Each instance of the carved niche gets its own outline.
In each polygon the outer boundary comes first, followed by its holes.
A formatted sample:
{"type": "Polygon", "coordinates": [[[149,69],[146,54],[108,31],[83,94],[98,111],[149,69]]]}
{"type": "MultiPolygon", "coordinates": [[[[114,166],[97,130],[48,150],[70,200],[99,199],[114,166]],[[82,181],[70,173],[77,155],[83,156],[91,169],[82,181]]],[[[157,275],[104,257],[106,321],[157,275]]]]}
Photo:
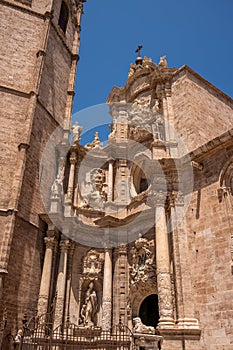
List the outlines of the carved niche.
{"type": "Polygon", "coordinates": [[[82,276],[80,280],[80,294],[79,301],[81,306],[80,310],[79,321],[80,326],[87,327],[96,327],[98,322],[98,311],[100,307],[101,294],[100,291],[102,289],[103,267],[103,253],[98,253],[96,250],[92,249],[87,252],[87,253],[83,261],[83,272],[82,276]]]}

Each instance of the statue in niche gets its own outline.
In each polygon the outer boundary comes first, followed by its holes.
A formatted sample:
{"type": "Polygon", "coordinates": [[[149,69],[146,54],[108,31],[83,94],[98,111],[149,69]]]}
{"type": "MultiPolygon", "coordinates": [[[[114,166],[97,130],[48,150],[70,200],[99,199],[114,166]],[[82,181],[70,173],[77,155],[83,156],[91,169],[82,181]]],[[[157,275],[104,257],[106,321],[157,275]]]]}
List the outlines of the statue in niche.
{"type": "Polygon", "coordinates": [[[58,176],[54,181],[51,187],[51,199],[57,199],[61,197],[62,192],[63,188],[63,184],[62,180],[59,175],[58,173],[58,176]]]}
{"type": "Polygon", "coordinates": [[[152,132],[155,138],[155,139],[164,141],[165,139],[164,126],[164,122],[161,116],[159,115],[158,115],[155,122],[152,126],[152,132]]]}
{"type": "Polygon", "coordinates": [[[139,237],[139,239],[135,241],[135,245],[131,250],[131,264],[130,271],[131,285],[133,285],[140,281],[142,282],[146,282],[150,279],[154,280],[155,276],[154,265],[154,255],[151,248],[150,244],[146,238],[139,237]]]}
{"type": "Polygon", "coordinates": [[[81,319],[81,324],[85,326],[86,327],[95,326],[95,316],[98,308],[98,304],[96,292],[94,289],[94,284],[95,283],[91,282],[90,283],[87,290],[85,295],[85,299],[80,313],[81,319]]]}
{"type": "Polygon", "coordinates": [[[81,137],[80,136],[82,132],[82,127],[77,123],[79,122],[75,122],[75,123],[72,127],[71,129],[72,133],[72,145],[77,145],[79,142],[81,137]]]}

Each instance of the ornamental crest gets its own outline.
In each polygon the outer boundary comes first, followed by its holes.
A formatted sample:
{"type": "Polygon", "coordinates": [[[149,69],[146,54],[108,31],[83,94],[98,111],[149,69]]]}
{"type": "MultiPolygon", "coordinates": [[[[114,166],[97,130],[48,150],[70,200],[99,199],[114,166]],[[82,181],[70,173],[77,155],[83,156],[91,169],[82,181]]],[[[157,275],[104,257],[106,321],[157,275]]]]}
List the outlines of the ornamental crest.
{"type": "Polygon", "coordinates": [[[85,258],[84,259],[83,270],[83,274],[85,279],[93,280],[93,279],[97,280],[101,275],[102,273],[103,259],[100,253],[97,252],[93,249],[91,249],[87,254],[85,258]]]}

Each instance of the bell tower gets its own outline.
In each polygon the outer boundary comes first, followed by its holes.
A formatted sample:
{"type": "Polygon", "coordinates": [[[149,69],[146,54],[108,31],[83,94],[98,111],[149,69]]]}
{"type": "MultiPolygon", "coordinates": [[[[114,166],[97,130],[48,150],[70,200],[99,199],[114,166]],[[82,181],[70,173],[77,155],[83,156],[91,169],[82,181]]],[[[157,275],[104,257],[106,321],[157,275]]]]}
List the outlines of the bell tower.
{"type": "MultiPolygon", "coordinates": [[[[84,0],[20,0],[16,1],[8,0],[0,2],[1,32],[1,45],[4,49],[0,83],[1,105],[0,122],[2,131],[1,135],[0,158],[2,158],[0,180],[0,221],[1,227],[0,250],[0,294],[2,309],[7,311],[8,323],[9,327],[16,329],[24,311],[36,309],[44,251],[43,240],[44,225],[40,219],[39,214],[44,211],[39,192],[39,170],[41,158],[44,147],[53,131],[59,124],[63,123],[65,129],[69,130],[77,63],[79,58],[78,54],[80,42],[80,26],[84,0]]],[[[51,172],[48,176],[48,183],[53,176],[51,172]]]]}

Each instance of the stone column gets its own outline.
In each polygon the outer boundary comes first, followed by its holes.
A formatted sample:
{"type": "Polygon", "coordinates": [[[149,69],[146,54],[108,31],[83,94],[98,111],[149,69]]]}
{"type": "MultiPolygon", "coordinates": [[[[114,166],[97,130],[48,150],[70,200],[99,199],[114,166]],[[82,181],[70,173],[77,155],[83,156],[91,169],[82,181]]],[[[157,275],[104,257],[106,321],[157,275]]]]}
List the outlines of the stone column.
{"type": "Polygon", "coordinates": [[[105,248],[104,270],[103,287],[103,292],[102,313],[102,328],[105,332],[106,331],[111,329],[111,324],[112,304],[112,250],[109,248],[105,248]]]}
{"type": "Polygon", "coordinates": [[[108,201],[110,201],[110,203],[113,199],[113,160],[110,160],[109,162],[108,179],[108,201]]]}
{"type": "Polygon", "coordinates": [[[164,204],[166,196],[166,192],[160,191],[155,194],[155,230],[156,252],[156,261],[157,283],[158,290],[159,310],[160,319],[159,320],[159,328],[165,328],[174,325],[173,307],[171,286],[170,267],[167,226],[164,204]]]}
{"type": "Polygon", "coordinates": [[[65,302],[66,282],[67,268],[67,264],[68,250],[70,246],[70,244],[69,240],[61,240],[60,245],[60,253],[59,268],[57,281],[56,298],[55,314],[54,319],[54,329],[61,325],[63,321],[64,309],[65,302]]]}
{"type": "Polygon", "coordinates": [[[38,301],[38,315],[40,316],[47,313],[48,311],[48,305],[50,292],[53,263],[53,257],[54,251],[57,245],[57,241],[55,237],[53,236],[51,237],[45,237],[44,239],[46,246],[42,275],[41,280],[39,296],[38,301]]]}
{"type": "Polygon", "coordinates": [[[70,158],[70,169],[68,185],[67,195],[66,202],[68,203],[72,203],[74,187],[74,183],[75,169],[75,165],[77,161],[77,158],[75,152],[72,152],[70,158]]]}
{"type": "Polygon", "coordinates": [[[66,290],[65,315],[65,321],[71,320],[70,319],[70,297],[71,293],[72,277],[73,256],[74,254],[75,248],[75,244],[76,243],[72,242],[68,253],[68,257],[67,276],[67,281],[66,290]]]}

